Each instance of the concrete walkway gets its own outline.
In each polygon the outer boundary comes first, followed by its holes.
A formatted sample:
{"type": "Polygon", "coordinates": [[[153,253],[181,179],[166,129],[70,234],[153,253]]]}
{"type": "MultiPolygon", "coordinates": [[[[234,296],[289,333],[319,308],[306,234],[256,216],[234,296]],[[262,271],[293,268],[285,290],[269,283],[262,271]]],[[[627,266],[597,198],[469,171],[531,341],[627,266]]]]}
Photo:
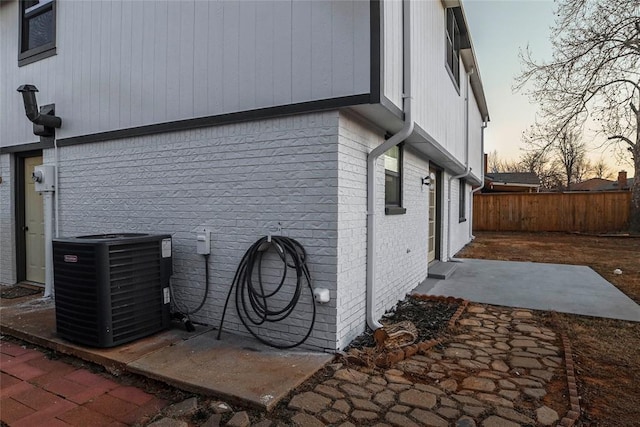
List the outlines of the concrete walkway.
{"type": "Polygon", "coordinates": [[[504,306],[528,308],[539,310],[553,310],[559,312],[640,322],[640,306],[599,275],[589,267],[568,265],[523,262],[463,259],[457,265],[457,269],[447,280],[427,279],[413,291],[419,294],[452,296],[477,302],[504,306]]]}

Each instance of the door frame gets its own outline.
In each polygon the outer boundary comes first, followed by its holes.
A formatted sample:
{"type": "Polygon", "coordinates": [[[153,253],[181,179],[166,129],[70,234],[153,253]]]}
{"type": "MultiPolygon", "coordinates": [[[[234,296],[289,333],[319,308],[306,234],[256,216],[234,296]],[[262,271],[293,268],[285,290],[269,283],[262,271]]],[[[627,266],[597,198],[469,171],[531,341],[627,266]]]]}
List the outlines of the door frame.
{"type": "Polygon", "coordinates": [[[436,203],[435,209],[436,213],[435,224],[435,257],[431,264],[441,260],[442,242],[441,243],[442,235],[442,215],[443,185],[442,178],[444,169],[433,163],[429,163],[429,173],[434,172],[436,175],[436,185],[435,189],[436,203]]]}
{"type": "Polygon", "coordinates": [[[25,224],[25,190],[26,186],[24,174],[25,172],[25,159],[32,157],[43,156],[43,150],[33,150],[15,153],[16,170],[15,179],[15,226],[16,272],[17,283],[26,280],[26,238],[24,230],[25,224]]]}

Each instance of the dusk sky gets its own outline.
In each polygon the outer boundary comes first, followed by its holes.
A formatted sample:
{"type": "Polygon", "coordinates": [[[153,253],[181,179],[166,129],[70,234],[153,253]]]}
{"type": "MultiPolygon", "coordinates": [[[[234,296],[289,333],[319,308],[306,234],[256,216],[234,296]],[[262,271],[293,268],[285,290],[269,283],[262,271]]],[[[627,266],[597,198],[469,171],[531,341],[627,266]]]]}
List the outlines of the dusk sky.
{"type": "MultiPolygon", "coordinates": [[[[518,51],[529,45],[536,59],[551,59],[550,27],[554,24],[554,3],[550,0],[465,0],[463,4],[479,66],[490,114],[490,122],[485,132],[485,153],[497,150],[500,159],[516,160],[523,151],[522,134],[535,120],[536,106],[530,104],[527,96],[523,93],[513,94],[512,89],[515,76],[521,72],[521,64],[518,57],[518,51]]],[[[629,169],[629,165],[617,164],[612,154],[594,150],[589,156],[594,162],[603,157],[607,162],[612,172],[625,168],[629,169]]]]}

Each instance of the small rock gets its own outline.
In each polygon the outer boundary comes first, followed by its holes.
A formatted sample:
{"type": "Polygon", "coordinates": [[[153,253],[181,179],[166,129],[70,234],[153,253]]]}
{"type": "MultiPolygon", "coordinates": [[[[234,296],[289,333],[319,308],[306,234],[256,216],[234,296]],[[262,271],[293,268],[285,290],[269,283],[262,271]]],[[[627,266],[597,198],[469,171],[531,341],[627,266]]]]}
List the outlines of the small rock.
{"type": "Polygon", "coordinates": [[[521,310],[517,310],[512,313],[512,317],[521,319],[526,318],[532,318],[533,316],[531,312],[529,311],[521,310]]]}
{"type": "Polygon", "coordinates": [[[408,412],[411,408],[407,406],[403,405],[395,405],[389,409],[391,410],[389,411],[400,413],[404,413],[408,412]]]}
{"type": "Polygon", "coordinates": [[[542,331],[538,328],[531,325],[526,324],[522,323],[524,324],[517,324],[515,327],[516,330],[520,332],[539,333],[542,331]]]}
{"type": "Polygon", "coordinates": [[[288,406],[291,409],[297,410],[301,410],[315,414],[327,409],[331,401],[327,398],[316,393],[312,392],[305,392],[295,396],[291,400],[288,406]]]}
{"type": "Polygon", "coordinates": [[[346,393],[346,395],[353,397],[369,399],[371,397],[372,393],[360,386],[353,384],[349,383],[345,383],[340,385],[340,389],[346,393]]]}
{"type": "Polygon", "coordinates": [[[340,369],[335,372],[333,378],[337,380],[349,382],[355,384],[363,384],[367,382],[369,378],[368,375],[353,369],[347,369],[340,369]]]}
{"type": "Polygon", "coordinates": [[[520,427],[520,425],[516,423],[497,416],[493,415],[484,420],[482,424],[483,427],[520,427]]]}
{"type": "Polygon", "coordinates": [[[400,394],[398,399],[399,403],[418,408],[431,409],[436,405],[436,395],[426,392],[422,392],[418,390],[412,389],[410,390],[404,391],[400,394]]]}
{"type": "Polygon", "coordinates": [[[486,407],[465,405],[462,410],[467,414],[468,414],[474,417],[477,417],[481,415],[488,410],[487,409],[486,407]]]}
{"type": "Polygon", "coordinates": [[[475,422],[472,418],[465,416],[463,416],[456,422],[455,427],[476,427],[476,423],[475,422]]]}
{"type": "Polygon", "coordinates": [[[546,406],[542,406],[536,410],[536,414],[538,422],[543,425],[547,426],[552,424],[559,420],[558,415],[556,411],[546,406]]]}
{"type": "Polygon", "coordinates": [[[405,416],[401,414],[393,412],[388,412],[385,416],[386,421],[396,426],[411,427],[420,427],[420,426],[405,416]]]}
{"type": "Polygon", "coordinates": [[[324,412],[321,416],[322,420],[327,423],[329,424],[333,424],[334,425],[341,421],[342,421],[346,418],[346,414],[339,412],[331,410],[324,412]]]}
{"type": "Polygon", "coordinates": [[[230,405],[224,402],[220,401],[215,401],[217,402],[212,402],[210,405],[211,410],[216,414],[220,414],[230,412],[234,411],[233,410],[230,405]]]}
{"type": "Polygon", "coordinates": [[[354,410],[351,415],[351,417],[357,421],[373,420],[378,418],[378,414],[375,412],[366,411],[360,410],[354,410]]]}
{"type": "Polygon", "coordinates": [[[509,371],[509,367],[501,360],[494,360],[491,364],[491,368],[496,371],[503,372],[507,372],[509,371]]]}
{"type": "Polygon", "coordinates": [[[197,397],[193,397],[185,400],[172,405],[168,407],[165,413],[168,417],[177,417],[194,414],[198,407],[197,397]]]}
{"type": "MultiPolygon", "coordinates": [[[[214,414],[209,417],[206,422],[200,426],[202,427],[219,427],[221,422],[222,415],[220,414],[214,414]]],[[[269,427],[271,423],[269,422],[270,423],[265,426],[269,427]]]]}
{"type": "Polygon", "coordinates": [[[528,357],[516,357],[511,358],[509,362],[511,366],[515,368],[518,367],[532,369],[541,369],[542,365],[538,361],[537,359],[528,357]]]}
{"type": "Polygon", "coordinates": [[[292,420],[294,426],[303,427],[324,427],[324,423],[319,420],[313,416],[308,414],[302,413],[298,413],[290,419],[292,420]]]}
{"type": "Polygon", "coordinates": [[[479,391],[492,391],[496,388],[495,384],[492,380],[484,378],[474,377],[468,377],[463,380],[462,384],[462,388],[479,391]]]}
{"type": "Polygon", "coordinates": [[[507,380],[500,380],[498,383],[499,387],[503,389],[510,389],[512,390],[516,388],[516,386],[511,382],[507,380]]]}
{"type": "Polygon", "coordinates": [[[414,409],[410,415],[415,419],[421,423],[426,426],[443,427],[447,427],[449,423],[446,420],[431,412],[420,409],[414,409]]]}
{"type": "Polygon", "coordinates": [[[480,400],[491,403],[491,404],[501,406],[505,406],[513,408],[514,404],[510,401],[496,395],[485,393],[479,393],[477,396],[480,400]]]}
{"type": "Polygon", "coordinates": [[[496,407],[496,414],[504,418],[521,423],[533,425],[536,424],[534,420],[512,409],[503,407],[496,407]]]}
{"type": "Polygon", "coordinates": [[[473,319],[459,319],[458,322],[458,324],[466,326],[481,326],[481,322],[477,320],[473,319]]]}
{"type": "Polygon", "coordinates": [[[250,424],[249,416],[248,416],[247,412],[244,411],[236,413],[227,423],[226,426],[229,427],[248,427],[250,424]]]}
{"type": "Polygon", "coordinates": [[[460,413],[460,411],[454,408],[446,407],[441,407],[441,408],[437,410],[437,413],[442,416],[446,418],[451,419],[458,417],[460,413]]]}
{"type": "Polygon", "coordinates": [[[322,394],[330,398],[335,399],[341,399],[345,397],[343,393],[333,387],[327,386],[323,384],[318,384],[314,389],[315,392],[322,394]]]}
{"type": "Polygon", "coordinates": [[[524,388],[523,391],[524,394],[531,397],[536,399],[540,399],[546,395],[547,393],[544,389],[540,388],[524,388]]]}
{"type": "Polygon", "coordinates": [[[444,354],[446,357],[453,358],[470,359],[473,355],[471,351],[470,350],[452,347],[450,347],[444,350],[444,354]]]}
{"type": "Polygon", "coordinates": [[[384,390],[376,395],[374,398],[374,402],[385,407],[392,405],[395,401],[395,394],[393,391],[389,390],[384,390]]]}
{"type": "Polygon", "coordinates": [[[439,386],[443,389],[450,392],[454,392],[457,391],[458,385],[456,380],[451,378],[446,380],[445,380],[440,383],[439,386]]]}
{"type": "Polygon", "coordinates": [[[553,373],[549,371],[545,370],[536,370],[534,369],[530,371],[530,375],[536,377],[541,378],[547,381],[550,381],[553,377],[553,373]]]}
{"type": "Polygon", "coordinates": [[[402,384],[412,384],[412,382],[402,376],[404,373],[400,370],[400,375],[398,375],[394,373],[393,374],[389,372],[385,373],[385,378],[389,383],[402,384]]]}
{"type": "Polygon", "coordinates": [[[170,418],[163,418],[150,424],[148,424],[148,427],[188,427],[187,423],[183,421],[170,418]]]}
{"type": "Polygon", "coordinates": [[[338,411],[346,414],[347,413],[351,410],[351,408],[349,404],[346,400],[340,399],[342,400],[338,400],[333,404],[332,408],[338,411]]]}

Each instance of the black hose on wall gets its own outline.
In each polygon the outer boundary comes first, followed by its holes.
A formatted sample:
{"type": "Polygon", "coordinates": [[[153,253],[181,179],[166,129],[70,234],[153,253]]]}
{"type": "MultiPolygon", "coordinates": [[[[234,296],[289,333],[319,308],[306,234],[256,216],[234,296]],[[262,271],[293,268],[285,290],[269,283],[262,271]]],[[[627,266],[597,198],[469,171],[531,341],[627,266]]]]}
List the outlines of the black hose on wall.
{"type": "Polygon", "coordinates": [[[225,302],[223,313],[217,338],[220,339],[227,307],[232,293],[235,287],[235,302],[239,318],[250,333],[262,343],[280,349],[286,349],[298,346],[305,342],[312,332],[315,323],[316,309],[310,275],[306,262],[306,252],[300,243],[293,239],[281,236],[273,236],[269,239],[266,235],[254,243],[247,251],[240,262],[225,302]],[[276,323],[286,319],[293,313],[305,287],[309,290],[313,309],[310,325],[304,337],[293,344],[283,344],[268,340],[258,335],[251,327],[269,323],[276,323]],[[283,262],[282,276],[279,285],[271,292],[265,291],[262,279],[262,262],[264,254],[272,248],[283,262]],[[288,268],[294,269],[296,273],[296,279],[295,288],[290,300],[284,307],[277,309],[270,308],[269,298],[273,298],[284,289],[288,268]],[[252,279],[255,271],[258,283],[252,279]]]}

